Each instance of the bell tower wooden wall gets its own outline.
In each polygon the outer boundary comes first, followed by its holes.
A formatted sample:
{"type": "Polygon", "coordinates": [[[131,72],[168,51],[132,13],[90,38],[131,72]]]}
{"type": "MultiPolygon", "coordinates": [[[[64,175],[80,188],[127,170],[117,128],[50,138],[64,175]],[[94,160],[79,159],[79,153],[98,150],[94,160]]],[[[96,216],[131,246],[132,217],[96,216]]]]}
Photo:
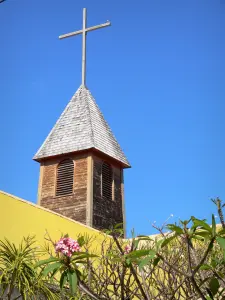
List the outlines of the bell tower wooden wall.
{"type": "Polygon", "coordinates": [[[123,223],[125,228],[124,200],[123,179],[123,170],[119,164],[113,160],[94,152],[86,152],[82,154],[69,154],[55,158],[49,158],[40,162],[40,176],[38,192],[38,204],[46,208],[99,230],[104,229],[108,229],[117,224],[123,223]],[[72,160],[74,164],[73,185],[72,193],[64,195],[58,192],[57,182],[59,182],[57,173],[61,162],[68,159],[72,160]],[[109,169],[112,173],[107,173],[109,169]],[[104,169],[104,163],[107,168],[104,169]],[[111,174],[108,179],[108,174],[111,174]]]}
{"type": "Polygon", "coordinates": [[[109,228],[115,225],[120,223],[124,223],[123,192],[123,170],[119,166],[100,158],[96,156],[93,156],[93,227],[98,229],[102,229],[109,228]],[[104,183],[103,165],[106,161],[111,168],[112,172],[111,193],[111,198],[104,196],[103,189],[104,189],[103,185],[104,183]]]}

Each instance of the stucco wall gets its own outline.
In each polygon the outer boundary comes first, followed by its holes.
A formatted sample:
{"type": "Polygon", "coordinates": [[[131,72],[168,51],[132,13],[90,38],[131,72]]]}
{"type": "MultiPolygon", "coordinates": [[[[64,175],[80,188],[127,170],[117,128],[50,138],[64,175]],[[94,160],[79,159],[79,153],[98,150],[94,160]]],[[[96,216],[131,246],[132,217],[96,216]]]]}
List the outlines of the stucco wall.
{"type": "Polygon", "coordinates": [[[70,237],[76,239],[77,235],[86,233],[95,237],[95,241],[92,243],[93,248],[97,248],[105,237],[96,230],[80,223],[59,215],[53,212],[24,200],[0,191],[0,239],[6,237],[12,242],[18,244],[24,236],[35,235],[39,245],[43,245],[45,241],[44,236],[47,228],[52,240],[56,241],[61,237],[61,233],[65,234],[68,233],[70,237]]]}

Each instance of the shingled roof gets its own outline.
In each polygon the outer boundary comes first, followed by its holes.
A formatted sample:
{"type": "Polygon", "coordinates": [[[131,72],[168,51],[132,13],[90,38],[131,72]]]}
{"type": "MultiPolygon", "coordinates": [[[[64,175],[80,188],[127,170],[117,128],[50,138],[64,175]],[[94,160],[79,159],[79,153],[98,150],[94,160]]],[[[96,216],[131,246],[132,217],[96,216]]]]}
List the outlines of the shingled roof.
{"type": "Polygon", "coordinates": [[[68,104],[53,128],[36,154],[33,159],[39,161],[44,158],[94,148],[115,159],[120,162],[126,167],[130,167],[129,163],[112,132],[109,126],[105,120],[101,112],[89,90],[84,86],[80,86],[68,104]]]}

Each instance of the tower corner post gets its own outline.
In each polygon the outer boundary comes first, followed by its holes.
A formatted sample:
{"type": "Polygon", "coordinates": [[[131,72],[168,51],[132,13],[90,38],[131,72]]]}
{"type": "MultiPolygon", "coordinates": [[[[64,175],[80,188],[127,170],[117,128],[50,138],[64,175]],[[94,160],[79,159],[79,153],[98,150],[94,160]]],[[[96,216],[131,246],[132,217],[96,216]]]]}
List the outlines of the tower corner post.
{"type": "Polygon", "coordinates": [[[126,228],[126,220],[125,205],[124,189],[124,178],[123,169],[121,169],[121,188],[122,204],[122,208],[123,224],[124,237],[125,239],[127,235],[126,228]]]}
{"type": "Polygon", "coordinates": [[[93,158],[91,154],[90,154],[87,159],[87,201],[86,220],[86,225],[90,226],[91,228],[93,225],[93,158]]]}

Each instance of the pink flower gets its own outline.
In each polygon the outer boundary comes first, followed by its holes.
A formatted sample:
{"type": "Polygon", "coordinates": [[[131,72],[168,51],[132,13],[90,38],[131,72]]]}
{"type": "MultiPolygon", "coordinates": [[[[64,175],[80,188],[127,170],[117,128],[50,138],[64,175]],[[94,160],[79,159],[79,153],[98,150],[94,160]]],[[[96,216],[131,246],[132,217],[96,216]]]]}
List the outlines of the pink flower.
{"type": "Polygon", "coordinates": [[[131,246],[130,245],[126,245],[125,247],[124,254],[129,254],[131,251],[131,246]]]}
{"type": "Polygon", "coordinates": [[[69,238],[62,238],[56,243],[55,248],[56,252],[59,253],[60,253],[68,257],[71,257],[73,252],[78,252],[80,251],[80,247],[79,243],[75,240],[72,239],[68,237],[69,238]]]}

